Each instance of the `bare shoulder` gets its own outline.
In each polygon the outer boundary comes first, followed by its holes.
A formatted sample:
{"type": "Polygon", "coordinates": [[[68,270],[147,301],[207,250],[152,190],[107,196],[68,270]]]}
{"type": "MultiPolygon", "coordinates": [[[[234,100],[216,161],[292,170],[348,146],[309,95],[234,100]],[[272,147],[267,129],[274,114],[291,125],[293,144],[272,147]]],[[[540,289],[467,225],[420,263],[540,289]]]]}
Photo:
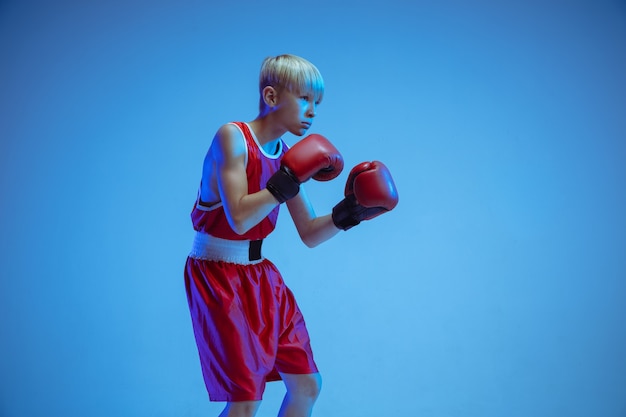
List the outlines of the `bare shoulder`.
{"type": "Polygon", "coordinates": [[[201,200],[209,205],[220,201],[218,182],[220,177],[226,172],[239,172],[243,169],[245,158],[245,142],[242,132],[234,124],[225,124],[218,129],[215,135],[205,158],[203,166],[203,176],[201,192],[201,200]]]}
{"type": "Polygon", "coordinates": [[[217,161],[222,161],[240,157],[243,157],[245,150],[245,141],[242,133],[237,126],[230,124],[223,124],[218,130],[214,138],[212,145],[212,152],[217,161]]]}

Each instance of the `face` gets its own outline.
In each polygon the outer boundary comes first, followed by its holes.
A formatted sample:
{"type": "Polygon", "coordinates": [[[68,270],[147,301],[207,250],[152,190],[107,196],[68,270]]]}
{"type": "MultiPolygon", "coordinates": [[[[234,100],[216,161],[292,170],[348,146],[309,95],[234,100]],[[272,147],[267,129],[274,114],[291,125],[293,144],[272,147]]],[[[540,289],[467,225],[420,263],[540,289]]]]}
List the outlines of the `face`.
{"type": "Polygon", "coordinates": [[[288,91],[284,91],[279,95],[278,106],[276,107],[279,123],[283,124],[285,129],[296,136],[301,136],[305,134],[312,124],[313,120],[316,115],[316,109],[320,102],[316,102],[312,93],[296,94],[288,91]]]}

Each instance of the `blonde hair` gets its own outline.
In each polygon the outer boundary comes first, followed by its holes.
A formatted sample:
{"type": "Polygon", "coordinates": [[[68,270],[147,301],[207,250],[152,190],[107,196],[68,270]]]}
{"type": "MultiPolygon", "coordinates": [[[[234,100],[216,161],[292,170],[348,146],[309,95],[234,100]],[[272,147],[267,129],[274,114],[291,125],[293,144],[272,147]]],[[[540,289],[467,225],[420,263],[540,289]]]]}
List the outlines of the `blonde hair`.
{"type": "MultiPolygon", "coordinates": [[[[321,74],[317,68],[311,63],[305,59],[291,54],[277,55],[279,56],[265,58],[261,66],[259,81],[259,90],[262,96],[263,89],[268,86],[274,87],[278,91],[285,89],[290,92],[296,94],[312,94],[314,101],[321,102],[324,92],[324,82],[321,74]]],[[[260,107],[263,108],[264,104],[263,98],[261,96],[260,107]]]]}

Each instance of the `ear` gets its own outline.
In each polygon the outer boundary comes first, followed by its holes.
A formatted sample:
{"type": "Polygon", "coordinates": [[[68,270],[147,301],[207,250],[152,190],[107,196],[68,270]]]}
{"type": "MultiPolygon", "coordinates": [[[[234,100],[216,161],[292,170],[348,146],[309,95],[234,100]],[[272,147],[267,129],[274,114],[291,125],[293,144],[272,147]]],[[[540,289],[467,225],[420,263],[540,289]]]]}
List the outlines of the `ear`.
{"type": "Polygon", "coordinates": [[[267,106],[272,107],[276,106],[278,102],[278,93],[276,89],[274,87],[270,86],[266,86],[262,91],[262,97],[264,101],[267,106]]]}

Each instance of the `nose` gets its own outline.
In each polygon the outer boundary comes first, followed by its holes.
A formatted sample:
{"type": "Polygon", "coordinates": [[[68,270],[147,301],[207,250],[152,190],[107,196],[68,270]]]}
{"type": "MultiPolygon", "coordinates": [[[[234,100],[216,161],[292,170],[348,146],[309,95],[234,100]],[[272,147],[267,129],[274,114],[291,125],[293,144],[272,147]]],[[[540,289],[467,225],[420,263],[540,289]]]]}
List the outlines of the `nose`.
{"type": "Polygon", "coordinates": [[[312,118],[316,116],[316,106],[315,102],[310,102],[307,108],[306,114],[307,116],[312,118]]]}

